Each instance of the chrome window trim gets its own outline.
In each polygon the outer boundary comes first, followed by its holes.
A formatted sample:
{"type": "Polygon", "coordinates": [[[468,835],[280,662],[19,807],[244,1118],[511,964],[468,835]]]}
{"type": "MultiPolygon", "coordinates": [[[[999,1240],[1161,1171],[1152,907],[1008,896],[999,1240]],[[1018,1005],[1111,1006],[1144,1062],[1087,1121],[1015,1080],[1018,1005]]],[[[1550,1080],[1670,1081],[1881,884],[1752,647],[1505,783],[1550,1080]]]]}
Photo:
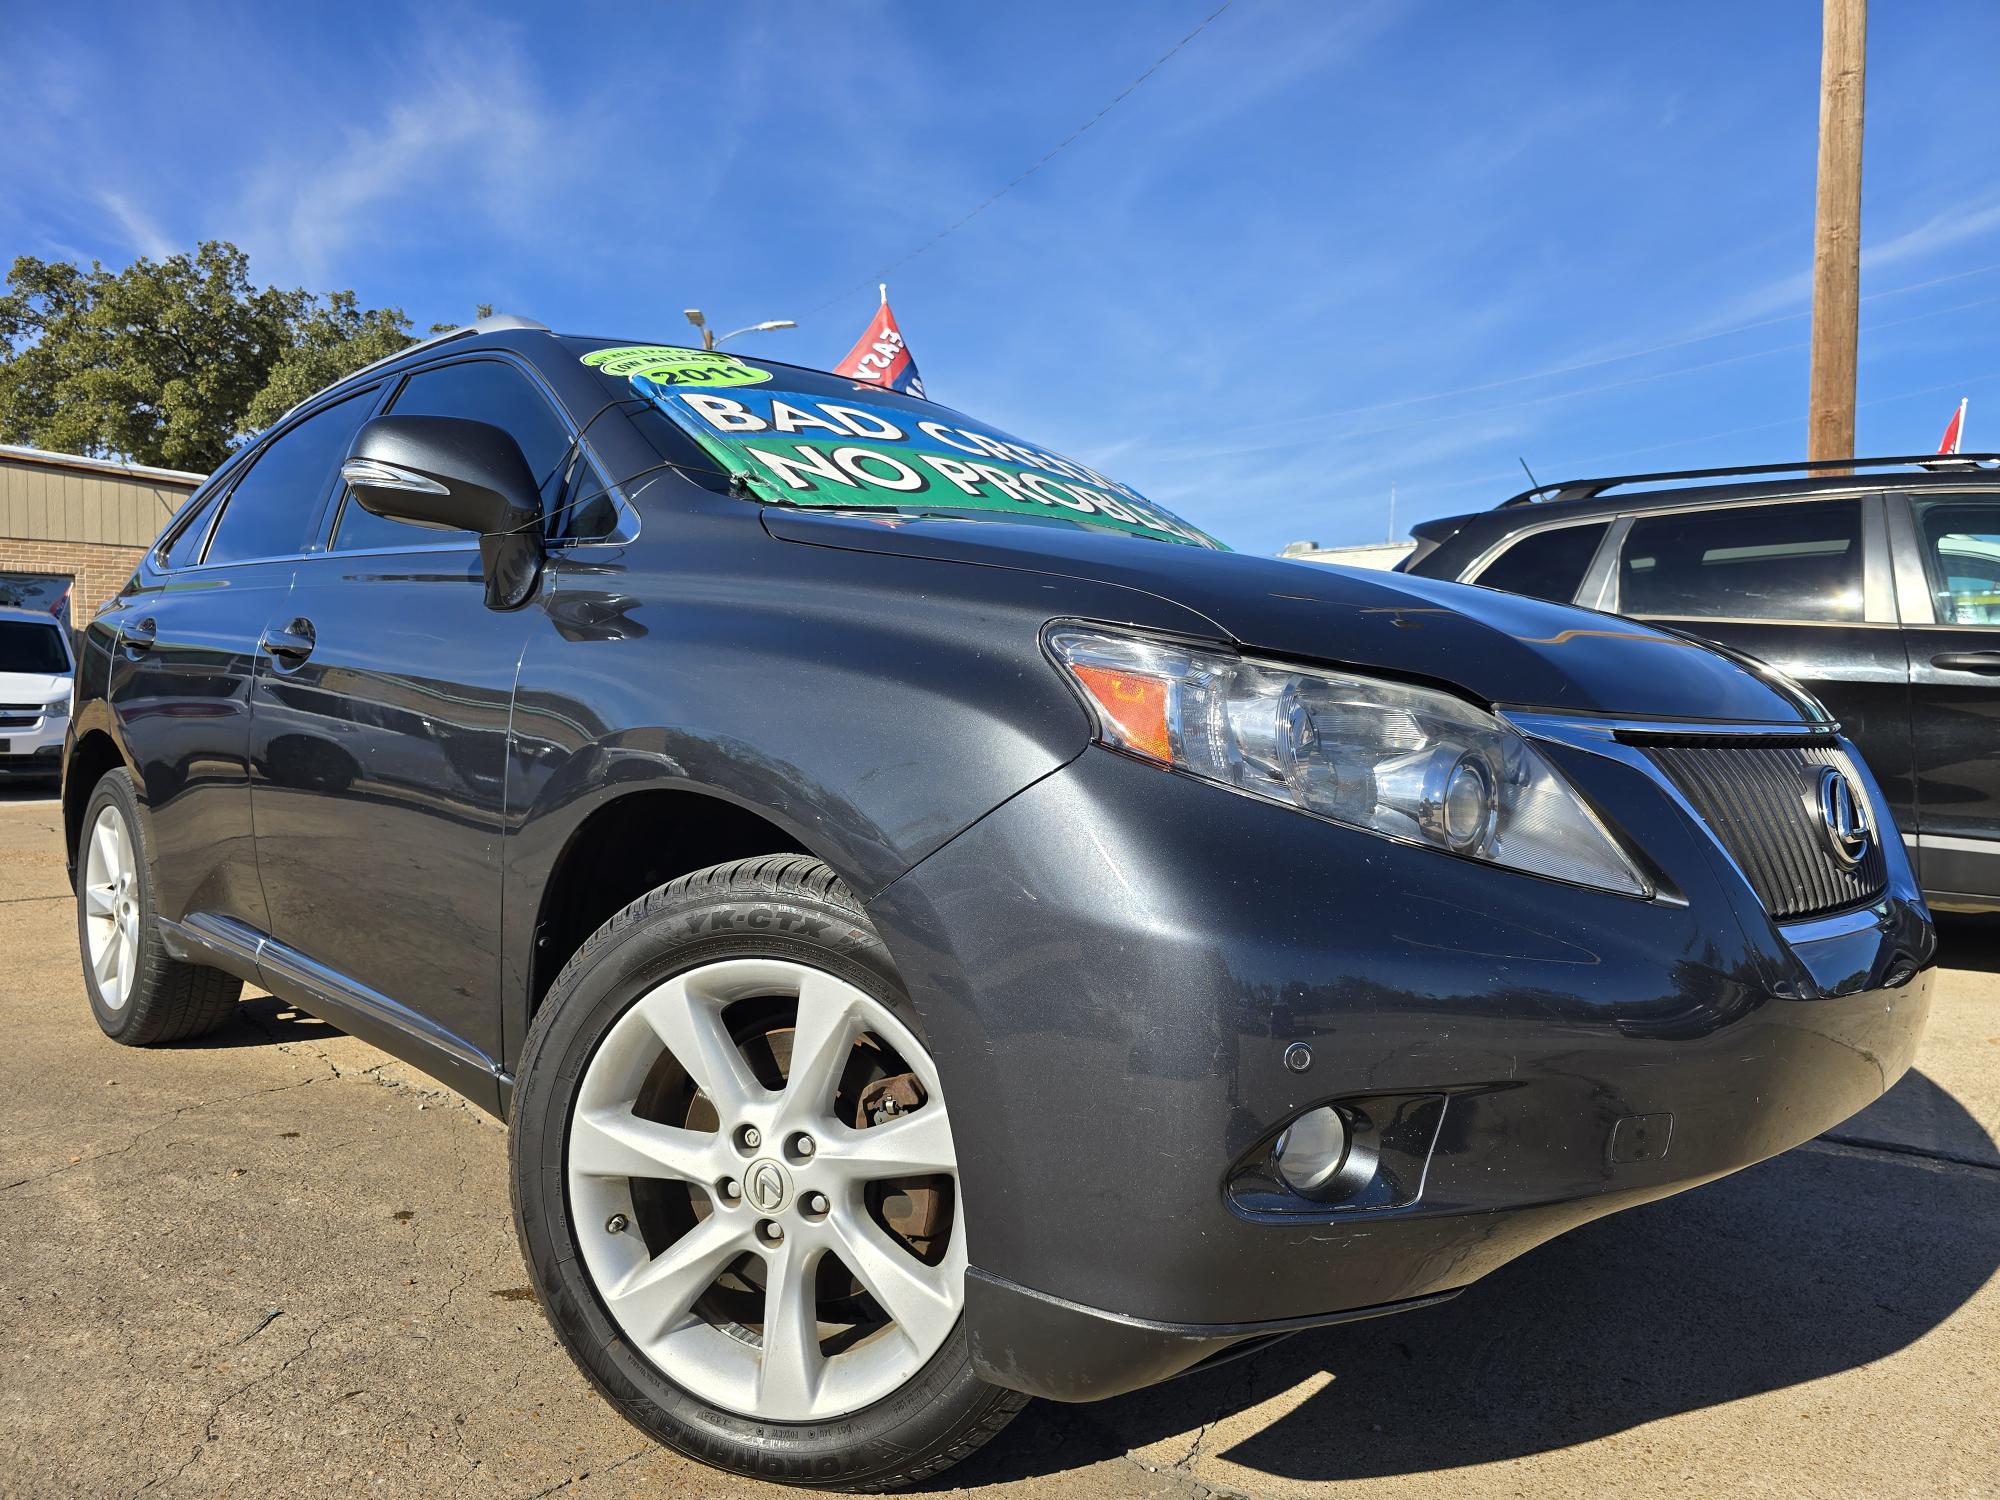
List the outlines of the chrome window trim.
{"type": "Polygon", "coordinates": [[[1733,624],[1840,629],[1903,629],[1902,623],[1894,621],[1852,620],[1825,620],[1711,615],[1693,616],[1654,613],[1631,618],[1695,627],[1705,624],[1733,624]]]}
{"type": "Polygon", "coordinates": [[[452,540],[403,546],[344,549],[325,549],[303,556],[296,561],[391,555],[460,553],[478,555],[477,538],[468,533],[469,540],[452,540]]]}

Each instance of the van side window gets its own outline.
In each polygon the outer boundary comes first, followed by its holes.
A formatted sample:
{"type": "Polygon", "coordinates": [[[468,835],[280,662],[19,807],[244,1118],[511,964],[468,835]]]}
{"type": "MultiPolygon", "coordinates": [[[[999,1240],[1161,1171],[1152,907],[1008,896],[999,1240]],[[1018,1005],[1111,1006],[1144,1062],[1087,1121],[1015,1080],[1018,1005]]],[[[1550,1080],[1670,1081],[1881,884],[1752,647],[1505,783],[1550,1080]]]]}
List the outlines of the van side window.
{"type": "Polygon", "coordinates": [[[1505,590],[1546,601],[1572,602],[1608,527],[1608,522],[1554,528],[1530,534],[1517,541],[1471,580],[1481,586],[1505,590]]]}
{"type": "MultiPolygon", "coordinates": [[[[391,414],[453,417],[479,421],[505,429],[515,438],[540,487],[545,514],[557,509],[575,445],[563,420],[529,378],[508,363],[493,359],[473,359],[423,370],[409,377],[387,408],[391,414]]],[[[344,497],[332,544],[335,550],[428,546],[451,539],[469,540],[469,536],[376,516],[362,508],[350,494],[344,497]]]]}
{"type": "Polygon", "coordinates": [[[357,432],[374,407],[374,388],[328,405],[280,434],[258,454],[230,492],[202,560],[209,565],[300,553],[319,506],[357,432]]]}
{"type": "Polygon", "coordinates": [[[1863,568],[1859,503],[1850,499],[1735,507],[1638,516],[1627,535],[1620,566],[1618,613],[1640,616],[1774,620],[1857,621],[1863,617],[1863,568]]]}

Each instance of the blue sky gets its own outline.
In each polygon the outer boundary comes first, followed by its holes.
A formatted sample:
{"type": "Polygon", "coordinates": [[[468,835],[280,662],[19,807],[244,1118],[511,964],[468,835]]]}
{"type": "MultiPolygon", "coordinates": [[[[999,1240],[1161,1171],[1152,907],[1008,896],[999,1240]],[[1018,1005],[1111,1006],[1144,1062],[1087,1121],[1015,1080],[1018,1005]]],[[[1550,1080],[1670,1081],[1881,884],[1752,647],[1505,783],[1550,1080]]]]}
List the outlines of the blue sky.
{"type": "MultiPolygon", "coordinates": [[[[10,86],[0,93],[0,253],[127,261],[219,236],[246,248],[258,280],[355,291],[429,321],[466,318],[481,300],[574,331],[685,341],[680,308],[699,304],[721,328],[789,316],[803,326],[731,346],[819,366],[838,359],[868,320],[881,272],[933,397],[1104,468],[1242,549],[1379,540],[1393,483],[1401,521],[1484,506],[1519,488],[1521,454],[1544,481],[1586,473],[1796,458],[1803,448],[1819,37],[1817,4],[1316,3],[1239,0],[1091,130],[967,225],[910,256],[1096,113],[1220,2],[1165,0],[1143,5],[591,4],[509,10],[430,5],[58,6],[0,0],[10,86]]],[[[1881,453],[1929,449],[1960,395],[1971,396],[1968,447],[2000,446],[2000,126],[1978,68],[2000,51],[2000,8],[1979,4],[1875,5],[1869,55],[1859,447],[1881,453]]]]}

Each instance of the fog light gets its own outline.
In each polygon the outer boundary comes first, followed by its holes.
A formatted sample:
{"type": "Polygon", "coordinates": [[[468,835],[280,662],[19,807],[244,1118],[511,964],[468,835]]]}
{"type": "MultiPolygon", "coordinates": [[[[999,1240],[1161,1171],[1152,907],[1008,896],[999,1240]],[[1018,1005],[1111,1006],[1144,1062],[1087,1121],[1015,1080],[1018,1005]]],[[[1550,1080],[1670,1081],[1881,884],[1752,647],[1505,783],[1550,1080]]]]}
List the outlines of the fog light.
{"type": "Polygon", "coordinates": [[[1273,1153],[1280,1177],[1288,1188],[1304,1197],[1326,1197],[1336,1184],[1349,1150],[1349,1132],[1338,1110],[1327,1105],[1304,1114],[1291,1124],[1278,1138],[1273,1153]]]}

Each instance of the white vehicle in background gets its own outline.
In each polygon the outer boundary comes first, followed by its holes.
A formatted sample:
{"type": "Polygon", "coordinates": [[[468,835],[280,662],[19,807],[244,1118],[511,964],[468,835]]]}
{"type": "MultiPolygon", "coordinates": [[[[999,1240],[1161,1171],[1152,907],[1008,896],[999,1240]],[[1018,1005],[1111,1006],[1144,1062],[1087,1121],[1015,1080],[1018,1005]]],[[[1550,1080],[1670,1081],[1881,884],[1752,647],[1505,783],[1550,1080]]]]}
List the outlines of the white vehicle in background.
{"type": "Polygon", "coordinates": [[[0,780],[28,777],[58,780],[74,685],[74,658],[66,628],[46,611],[0,608],[0,780]]]}

